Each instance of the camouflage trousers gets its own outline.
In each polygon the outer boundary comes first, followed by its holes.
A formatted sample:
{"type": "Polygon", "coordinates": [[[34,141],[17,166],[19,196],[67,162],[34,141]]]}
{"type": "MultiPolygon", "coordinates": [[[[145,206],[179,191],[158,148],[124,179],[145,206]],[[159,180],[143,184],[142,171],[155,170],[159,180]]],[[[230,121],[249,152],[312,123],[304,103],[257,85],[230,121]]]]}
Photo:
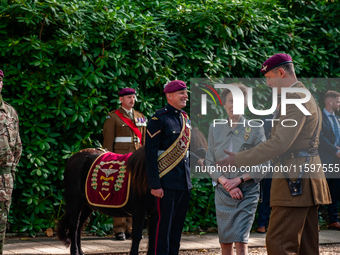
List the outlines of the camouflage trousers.
{"type": "Polygon", "coordinates": [[[10,173],[6,174],[0,174],[0,254],[2,255],[3,253],[3,248],[5,237],[6,225],[10,208],[11,203],[11,199],[13,188],[15,174],[13,173],[10,173]]]}

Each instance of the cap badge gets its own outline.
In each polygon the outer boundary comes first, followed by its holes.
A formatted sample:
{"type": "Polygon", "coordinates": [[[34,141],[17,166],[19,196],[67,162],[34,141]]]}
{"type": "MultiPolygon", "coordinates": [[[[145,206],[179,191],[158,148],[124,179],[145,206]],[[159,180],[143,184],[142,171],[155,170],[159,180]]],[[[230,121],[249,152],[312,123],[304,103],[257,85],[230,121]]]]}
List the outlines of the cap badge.
{"type": "Polygon", "coordinates": [[[262,70],[262,71],[266,71],[267,67],[267,65],[263,67],[262,70]]]}

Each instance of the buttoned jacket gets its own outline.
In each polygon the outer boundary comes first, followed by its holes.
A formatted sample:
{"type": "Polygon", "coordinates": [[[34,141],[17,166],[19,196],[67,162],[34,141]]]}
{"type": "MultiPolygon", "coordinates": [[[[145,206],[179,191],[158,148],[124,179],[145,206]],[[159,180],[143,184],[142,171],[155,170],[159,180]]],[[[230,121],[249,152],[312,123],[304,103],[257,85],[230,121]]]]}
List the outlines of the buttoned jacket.
{"type": "MultiPolygon", "coordinates": [[[[306,116],[295,104],[287,104],[286,111],[286,115],[279,115],[273,118],[279,120],[274,122],[274,126],[271,132],[271,138],[265,142],[247,151],[237,153],[235,156],[235,162],[238,167],[243,166],[259,164],[274,158],[289,150],[302,149],[308,149],[315,130],[318,125],[314,147],[318,147],[319,143],[319,135],[321,130],[322,116],[321,112],[313,96],[309,101],[303,104],[312,115],[306,116]]],[[[294,196],[291,195],[287,181],[281,171],[274,172],[273,176],[270,201],[270,206],[305,207],[331,203],[330,194],[323,170],[312,171],[310,165],[317,167],[321,164],[320,156],[315,156],[310,158],[309,167],[309,171],[307,168],[303,175],[302,184],[302,195],[294,196]]],[[[300,173],[299,169],[306,161],[306,157],[302,158],[294,158],[284,161],[284,165],[291,169],[288,173],[289,178],[293,181],[297,180],[300,173]]],[[[287,99],[300,99],[305,97],[305,93],[287,93],[287,99]]],[[[291,87],[307,89],[300,81],[291,87]]],[[[280,165],[277,162],[276,166],[280,165]]]]}
{"type": "MultiPolygon", "coordinates": [[[[249,149],[261,143],[266,141],[263,127],[261,127],[259,123],[257,127],[251,127],[248,120],[243,117],[238,121],[239,124],[233,129],[230,128],[229,124],[211,124],[209,129],[208,146],[208,150],[206,156],[206,161],[207,167],[215,167],[215,162],[219,161],[227,156],[224,152],[223,149],[229,150],[231,142],[232,144],[232,152],[237,152],[249,149]]],[[[242,171],[238,168],[233,171],[226,171],[218,166],[217,166],[214,172],[211,172],[212,179],[216,182],[219,177],[223,175],[227,178],[235,178],[241,175],[247,171],[254,180],[255,182],[259,182],[262,177],[264,176],[261,171],[261,166],[257,166],[246,169],[242,169],[242,171]]],[[[265,161],[264,165],[268,165],[270,163],[265,161]]]]}
{"type": "Polygon", "coordinates": [[[146,121],[143,122],[142,119],[146,120],[145,119],[143,114],[133,109],[133,119],[130,118],[124,109],[121,106],[118,110],[123,116],[133,121],[141,133],[142,135],[142,140],[140,144],[137,140],[136,134],[131,129],[118,115],[114,113],[116,110],[110,112],[108,115],[103,127],[103,147],[109,151],[120,154],[126,154],[135,151],[145,144],[146,126],[146,121]],[[115,142],[115,137],[130,137],[136,141],[126,142],[115,142]]]}
{"type": "Polygon", "coordinates": [[[158,164],[157,160],[160,152],[165,151],[175,142],[181,133],[182,127],[185,123],[182,123],[182,119],[181,114],[187,115],[184,111],[178,110],[169,104],[162,109],[157,111],[148,122],[145,151],[146,151],[147,181],[150,189],[157,189],[164,188],[178,190],[187,190],[192,188],[191,182],[189,162],[189,158],[186,156],[170,171],[161,178],[159,176],[158,164]]]}

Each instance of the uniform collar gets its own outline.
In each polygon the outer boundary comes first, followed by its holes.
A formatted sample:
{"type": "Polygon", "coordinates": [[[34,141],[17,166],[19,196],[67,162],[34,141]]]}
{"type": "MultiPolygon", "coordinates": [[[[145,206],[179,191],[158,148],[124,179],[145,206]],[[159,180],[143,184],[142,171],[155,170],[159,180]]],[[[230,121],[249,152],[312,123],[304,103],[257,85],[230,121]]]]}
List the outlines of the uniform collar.
{"type": "Polygon", "coordinates": [[[7,111],[7,107],[4,102],[2,98],[2,96],[0,93],[0,110],[2,110],[6,112],[7,113],[8,109],[7,111]]]}
{"type": "Polygon", "coordinates": [[[176,114],[180,115],[178,114],[180,114],[182,110],[179,110],[168,103],[166,107],[164,108],[171,113],[176,114]]]}
{"type": "Polygon", "coordinates": [[[128,110],[121,106],[122,109],[128,114],[129,113],[133,113],[133,108],[132,108],[129,110],[128,110]]]}
{"type": "Polygon", "coordinates": [[[300,82],[298,81],[294,82],[290,87],[295,87],[295,85],[296,85],[300,82]]]}

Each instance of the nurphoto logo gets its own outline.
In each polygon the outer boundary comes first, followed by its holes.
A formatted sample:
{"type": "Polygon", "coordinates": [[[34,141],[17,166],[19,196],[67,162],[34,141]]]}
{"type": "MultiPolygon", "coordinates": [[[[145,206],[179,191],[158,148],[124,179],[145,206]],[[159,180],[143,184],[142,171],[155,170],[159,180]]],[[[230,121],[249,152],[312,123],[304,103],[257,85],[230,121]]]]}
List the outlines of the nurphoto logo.
{"type": "MultiPolygon", "coordinates": [[[[286,108],[287,104],[295,104],[307,117],[312,114],[302,105],[309,101],[311,97],[311,93],[307,89],[301,88],[281,88],[281,115],[286,115],[286,108]],[[306,97],[297,99],[287,99],[286,97],[287,93],[302,93],[306,95],[306,97]]],[[[234,114],[240,115],[244,115],[244,97],[243,93],[240,88],[230,84],[215,84],[214,87],[217,88],[224,89],[226,88],[230,90],[233,96],[234,114]]],[[[262,116],[273,114],[275,112],[278,102],[277,88],[273,88],[272,92],[272,105],[270,109],[264,110],[259,110],[254,108],[253,101],[253,89],[248,86],[248,107],[251,113],[262,116]]],[[[201,114],[206,116],[207,112],[207,94],[201,94],[201,114]]]]}

